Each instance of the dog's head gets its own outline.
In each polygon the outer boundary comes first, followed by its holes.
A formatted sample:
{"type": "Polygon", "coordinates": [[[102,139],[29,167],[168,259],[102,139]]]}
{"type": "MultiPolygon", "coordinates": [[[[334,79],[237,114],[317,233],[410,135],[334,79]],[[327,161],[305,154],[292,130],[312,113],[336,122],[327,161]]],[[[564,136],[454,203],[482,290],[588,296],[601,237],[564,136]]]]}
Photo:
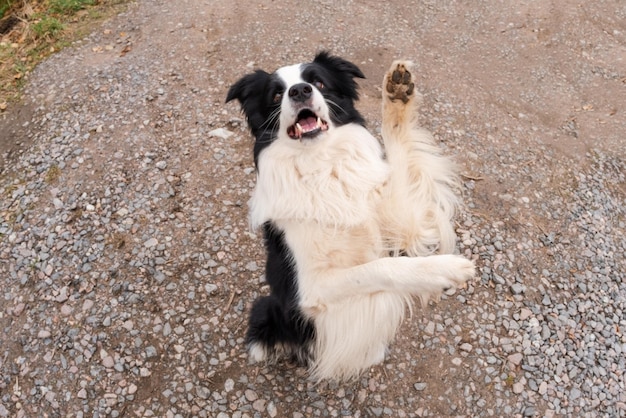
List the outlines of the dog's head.
{"type": "Polygon", "coordinates": [[[322,140],[325,134],[340,126],[350,123],[364,124],[363,118],[354,107],[354,102],[358,99],[357,86],[354,77],[365,78],[357,66],[345,60],[321,51],[312,62],[282,67],[272,74],[259,70],[242,78],[231,86],[226,99],[226,103],[236,98],[240,103],[251,130],[256,139],[254,150],[255,162],[263,149],[277,139],[299,141],[322,140]]]}

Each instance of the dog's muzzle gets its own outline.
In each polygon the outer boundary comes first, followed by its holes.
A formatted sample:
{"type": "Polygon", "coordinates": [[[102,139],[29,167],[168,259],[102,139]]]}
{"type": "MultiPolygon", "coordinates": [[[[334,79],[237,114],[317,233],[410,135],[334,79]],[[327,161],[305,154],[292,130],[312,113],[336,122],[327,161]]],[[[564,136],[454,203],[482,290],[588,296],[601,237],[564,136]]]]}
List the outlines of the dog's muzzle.
{"type": "Polygon", "coordinates": [[[293,106],[297,108],[304,107],[299,112],[296,118],[296,122],[287,128],[288,136],[292,139],[312,138],[321,132],[328,130],[328,123],[321,118],[311,109],[303,106],[311,101],[313,94],[313,87],[307,83],[300,83],[291,87],[288,92],[288,96],[293,106]]]}

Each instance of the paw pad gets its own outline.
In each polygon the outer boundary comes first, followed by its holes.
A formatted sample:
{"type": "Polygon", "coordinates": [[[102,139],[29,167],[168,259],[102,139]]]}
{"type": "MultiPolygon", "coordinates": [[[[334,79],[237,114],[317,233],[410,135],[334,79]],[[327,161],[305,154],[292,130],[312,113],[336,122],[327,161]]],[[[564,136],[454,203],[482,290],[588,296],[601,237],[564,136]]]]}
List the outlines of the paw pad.
{"type": "Polygon", "coordinates": [[[404,64],[398,63],[387,75],[386,89],[388,93],[388,96],[391,101],[401,100],[403,103],[407,103],[414,92],[414,84],[412,81],[412,76],[404,64]]]}

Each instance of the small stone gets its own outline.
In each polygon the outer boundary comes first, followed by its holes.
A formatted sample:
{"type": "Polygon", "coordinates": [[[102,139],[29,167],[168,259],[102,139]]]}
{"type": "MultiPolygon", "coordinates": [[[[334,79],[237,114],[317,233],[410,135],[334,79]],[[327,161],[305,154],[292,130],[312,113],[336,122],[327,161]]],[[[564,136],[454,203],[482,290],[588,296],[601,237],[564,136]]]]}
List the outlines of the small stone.
{"type": "Polygon", "coordinates": [[[509,355],[507,358],[508,361],[515,366],[519,366],[520,365],[523,358],[523,354],[521,353],[516,353],[509,355]]]}
{"type": "Polygon", "coordinates": [[[114,360],[112,356],[106,356],[106,357],[102,359],[102,365],[106,368],[113,368],[115,364],[114,360]]]}
{"type": "Polygon", "coordinates": [[[144,242],[144,247],[148,248],[152,248],[158,245],[158,240],[155,238],[151,238],[144,242]]]}
{"type": "Polygon", "coordinates": [[[511,285],[510,289],[512,294],[517,295],[524,293],[526,289],[524,285],[518,283],[514,283],[516,284],[511,285]]]}
{"type": "Polygon", "coordinates": [[[55,300],[60,303],[62,303],[68,300],[68,290],[67,286],[64,286],[60,291],[58,296],[57,296],[55,300]]]}
{"type": "Polygon", "coordinates": [[[506,280],[501,276],[497,274],[494,273],[492,277],[493,277],[493,281],[497,284],[503,285],[506,284],[506,280]]]}
{"type": "Polygon", "coordinates": [[[162,160],[163,161],[160,161],[155,164],[158,169],[163,170],[167,168],[167,162],[162,160]]]}
{"type": "Polygon", "coordinates": [[[419,383],[415,383],[414,386],[415,390],[420,391],[422,391],[426,389],[427,385],[427,383],[423,382],[417,382],[419,383]]]}
{"type": "Polygon", "coordinates": [[[473,348],[473,346],[472,345],[468,343],[464,343],[460,347],[459,346],[460,350],[467,352],[471,352],[473,348]]]}
{"type": "Polygon", "coordinates": [[[453,296],[457,292],[457,288],[453,287],[450,287],[444,291],[445,295],[449,296],[453,296]]]}
{"type": "Polygon", "coordinates": [[[264,399],[257,399],[257,400],[253,402],[252,406],[255,411],[260,412],[265,412],[266,402],[264,399]]]}
{"type": "Polygon", "coordinates": [[[80,399],[86,399],[87,397],[87,393],[85,388],[82,388],[78,391],[77,396],[80,399]]]}
{"type": "Polygon", "coordinates": [[[536,411],[534,406],[529,406],[524,409],[523,414],[524,417],[531,417],[535,416],[536,412],[536,411]]]}
{"type": "Polygon", "coordinates": [[[94,301],[90,299],[86,299],[83,303],[82,309],[83,311],[87,311],[91,309],[94,305],[94,301]]]}
{"type": "Polygon", "coordinates": [[[210,397],[211,392],[208,388],[201,386],[196,386],[196,393],[199,398],[204,399],[208,399],[209,395],[210,397]]]}
{"type": "Polygon", "coordinates": [[[520,318],[521,320],[525,320],[529,318],[532,314],[532,313],[529,309],[525,308],[522,308],[520,311],[520,318]]]}
{"type": "Polygon", "coordinates": [[[38,338],[43,339],[49,338],[51,336],[51,332],[47,330],[40,330],[37,335],[38,338]]]}
{"type": "Polygon", "coordinates": [[[383,408],[381,407],[370,407],[371,413],[375,415],[374,416],[378,417],[382,416],[383,412],[383,408]]]}
{"type": "Polygon", "coordinates": [[[267,406],[267,412],[271,418],[275,418],[277,415],[277,409],[274,403],[275,402],[270,401],[267,406]]]}
{"type": "Polygon", "coordinates": [[[252,402],[258,399],[258,395],[253,390],[247,389],[244,393],[244,394],[246,398],[249,402],[252,402]]]}
{"type": "Polygon", "coordinates": [[[230,379],[226,379],[224,386],[227,393],[233,390],[235,384],[233,380],[233,379],[228,378],[230,379]]]}
{"type": "Polygon", "coordinates": [[[124,208],[122,208],[115,212],[116,216],[120,217],[121,218],[125,217],[129,213],[128,209],[124,208]]]}
{"type": "Polygon", "coordinates": [[[137,392],[138,388],[136,385],[131,383],[128,387],[127,393],[132,395],[133,394],[137,392]]]}
{"type": "Polygon", "coordinates": [[[234,134],[230,131],[224,128],[219,128],[213,130],[208,133],[209,137],[216,137],[224,139],[227,139],[234,134]]]}
{"type": "Polygon", "coordinates": [[[518,382],[517,382],[513,384],[512,389],[515,394],[519,394],[523,392],[524,388],[524,386],[522,383],[518,382]]]}
{"type": "Polygon", "coordinates": [[[26,305],[23,303],[20,303],[16,304],[13,310],[13,315],[18,316],[24,311],[26,305]]]}

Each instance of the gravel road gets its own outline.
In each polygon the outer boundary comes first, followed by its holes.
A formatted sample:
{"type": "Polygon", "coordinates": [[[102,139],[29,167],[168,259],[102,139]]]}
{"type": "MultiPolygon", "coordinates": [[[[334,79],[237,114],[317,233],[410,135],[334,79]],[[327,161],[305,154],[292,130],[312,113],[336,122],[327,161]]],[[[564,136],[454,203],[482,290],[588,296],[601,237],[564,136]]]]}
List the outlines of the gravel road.
{"type": "Polygon", "coordinates": [[[0,417],[441,417],[626,417],[626,401],[626,2],[604,0],[586,3],[515,1],[488,2],[314,1],[192,1],[138,0],[124,13],[95,28],[91,35],[43,62],[27,80],[22,107],[0,114],[0,348],[0,417]],[[310,59],[322,48],[358,63],[368,79],[361,81],[361,108],[373,132],[380,131],[380,79],[393,58],[414,59],[424,103],[420,119],[462,167],[466,207],[458,217],[459,250],[478,263],[479,277],[466,289],[449,292],[440,303],[417,309],[405,323],[385,362],[349,384],[310,383],[303,369],[287,364],[249,365],[243,341],[250,302],[267,291],[263,278],[264,255],[259,236],[247,226],[247,202],[255,182],[250,137],[237,105],[223,105],[228,86],[253,68],[269,69],[310,59]]]}

